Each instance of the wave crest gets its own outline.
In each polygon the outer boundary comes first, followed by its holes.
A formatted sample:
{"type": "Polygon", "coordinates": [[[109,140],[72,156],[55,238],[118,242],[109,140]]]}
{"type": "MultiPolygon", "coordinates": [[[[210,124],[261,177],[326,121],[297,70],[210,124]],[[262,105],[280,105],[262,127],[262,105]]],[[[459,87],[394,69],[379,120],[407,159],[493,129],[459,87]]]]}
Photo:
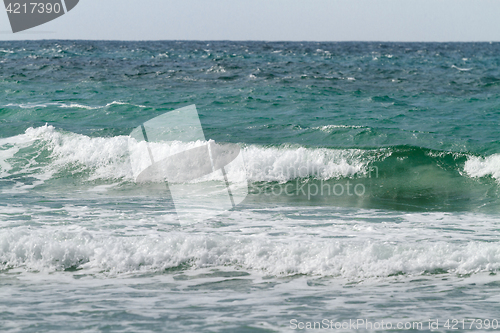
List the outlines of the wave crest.
{"type": "Polygon", "coordinates": [[[399,274],[419,275],[440,272],[466,274],[500,270],[500,248],[494,243],[472,242],[452,244],[444,242],[430,244],[399,244],[368,242],[363,243],[306,239],[289,242],[245,236],[233,237],[186,234],[181,232],[171,232],[167,234],[129,237],[114,237],[93,235],[86,231],[74,231],[70,232],[41,230],[34,231],[18,228],[0,234],[0,268],[7,269],[22,267],[32,271],[58,271],[68,269],[79,269],[111,275],[130,272],[157,272],[179,267],[191,268],[218,267],[223,266],[260,272],[277,276],[287,276],[301,274],[324,276],[339,276],[352,279],[381,277],[399,274]]]}
{"type": "MultiPolygon", "coordinates": [[[[89,174],[88,180],[105,179],[122,179],[128,181],[133,181],[133,170],[130,160],[130,149],[142,151],[134,152],[149,158],[144,145],[138,144],[129,144],[131,139],[127,136],[120,136],[108,138],[98,137],[94,138],[79,134],[58,131],[52,126],[47,125],[40,127],[27,129],[24,135],[3,140],[3,146],[15,146],[19,140],[25,142],[20,151],[16,151],[16,155],[7,153],[0,162],[0,166],[15,164],[25,172],[35,174],[46,174],[44,178],[48,179],[55,173],[66,170],[72,174],[84,172],[89,174]]],[[[242,153],[249,181],[284,182],[297,178],[313,177],[326,180],[332,178],[347,177],[366,172],[366,167],[373,157],[364,150],[350,149],[306,148],[298,146],[264,147],[255,145],[243,146],[242,153]]],[[[152,150],[173,153],[199,146],[201,142],[184,143],[180,142],[162,142],[150,144],[152,150]]]]}
{"type": "Polygon", "coordinates": [[[500,154],[495,154],[490,156],[484,157],[477,157],[475,156],[469,157],[464,166],[464,171],[471,177],[483,177],[490,176],[500,182],[500,154]]]}

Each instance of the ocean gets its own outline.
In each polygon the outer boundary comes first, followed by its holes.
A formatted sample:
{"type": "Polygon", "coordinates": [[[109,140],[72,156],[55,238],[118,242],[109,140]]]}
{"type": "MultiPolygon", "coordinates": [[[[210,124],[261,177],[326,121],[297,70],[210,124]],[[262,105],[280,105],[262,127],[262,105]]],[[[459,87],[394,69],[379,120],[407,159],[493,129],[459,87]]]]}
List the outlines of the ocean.
{"type": "MultiPolygon", "coordinates": [[[[0,330],[6,332],[232,332],[359,331],[496,331],[500,326],[500,135],[500,43],[251,42],[203,41],[130,42],[38,40],[0,43],[0,330]],[[162,182],[136,182],[129,150],[132,131],[152,118],[195,104],[206,141],[237,144],[244,162],[249,196],[234,208],[199,222],[180,223],[172,197],[162,182]]],[[[156,142],[157,151],[192,142],[156,142]]]]}

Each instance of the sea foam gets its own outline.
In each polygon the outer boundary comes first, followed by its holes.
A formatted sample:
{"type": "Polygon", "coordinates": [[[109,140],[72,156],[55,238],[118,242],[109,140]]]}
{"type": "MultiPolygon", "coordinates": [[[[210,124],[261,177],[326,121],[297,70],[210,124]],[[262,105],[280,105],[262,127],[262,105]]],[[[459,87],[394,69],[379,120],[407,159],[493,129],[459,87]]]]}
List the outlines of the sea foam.
{"type": "Polygon", "coordinates": [[[160,233],[140,236],[119,237],[82,230],[60,230],[17,228],[7,230],[0,235],[0,265],[2,269],[22,268],[26,270],[52,272],[71,268],[108,275],[132,272],[156,272],[179,267],[186,269],[224,266],[239,270],[248,270],[276,276],[287,276],[301,274],[320,276],[339,276],[352,279],[382,277],[398,274],[416,275],[443,272],[466,274],[484,271],[494,271],[500,269],[500,249],[497,244],[481,242],[451,243],[437,241],[432,243],[403,243],[397,244],[373,241],[362,242],[339,240],[314,239],[306,237],[282,239],[248,235],[244,236],[214,235],[179,232],[160,233]]]}
{"type": "Polygon", "coordinates": [[[464,171],[471,177],[483,177],[488,176],[492,177],[498,181],[500,181],[500,154],[495,154],[482,158],[484,157],[471,156],[466,162],[464,166],[464,171]]]}
{"type": "MultiPolygon", "coordinates": [[[[121,136],[106,138],[89,136],[56,130],[53,126],[46,125],[41,127],[27,129],[25,133],[16,137],[4,139],[0,148],[9,146],[11,150],[4,150],[0,158],[0,165],[4,173],[11,169],[11,163],[23,164],[23,172],[36,174],[45,173],[49,177],[63,170],[68,170],[72,173],[84,172],[89,174],[88,180],[105,179],[122,179],[126,181],[134,181],[134,167],[131,163],[130,154],[149,160],[148,150],[145,142],[138,142],[128,136],[121,136]],[[26,156],[19,156],[18,145],[22,140],[24,149],[27,145],[39,151],[46,151],[45,160],[40,154],[30,155],[30,161],[26,164],[26,156]]],[[[368,163],[373,159],[372,154],[359,149],[341,149],[309,148],[287,145],[276,147],[266,147],[255,145],[241,145],[243,158],[245,162],[246,176],[249,181],[285,182],[297,178],[313,177],[324,180],[333,178],[348,177],[366,172],[368,163]]],[[[204,144],[204,142],[166,142],[148,143],[150,149],[158,155],[169,156],[204,144]]],[[[205,177],[201,181],[210,181],[211,177],[205,177]]],[[[133,158],[138,164],[141,159],[133,158]]]]}

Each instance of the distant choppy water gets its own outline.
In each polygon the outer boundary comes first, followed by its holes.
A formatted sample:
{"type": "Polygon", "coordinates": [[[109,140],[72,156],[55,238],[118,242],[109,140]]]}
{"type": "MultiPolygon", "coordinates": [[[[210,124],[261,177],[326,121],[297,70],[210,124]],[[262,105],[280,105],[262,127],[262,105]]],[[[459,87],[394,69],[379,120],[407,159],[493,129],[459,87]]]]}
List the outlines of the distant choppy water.
{"type": "Polygon", "coordinates": [[[44,41],[40,42],[0,42],[0,330],[26,332],[65,331],[279,332],[294,331],[290,321],[304,322],[364,320],[375,322],[424,322],[439,319],[442,332],[447,319],[499,319],[500,249],[500,135],[500,43],[274,43],[252,42],[102,42],[44,41]],[[251,193],[239,208],[199,224],[179,225],[171,199],[159,184],[135,185],[129,159],[128,134],[140,124],[165,112],[196,103],[207,139],[241,145],[251,193]],[[363,195],[307,193],[294,190],[306,186],[346,186],[347,182],[363,187],[363,195]],[[288,185],[294,195],[277,192],[288,185]]]}

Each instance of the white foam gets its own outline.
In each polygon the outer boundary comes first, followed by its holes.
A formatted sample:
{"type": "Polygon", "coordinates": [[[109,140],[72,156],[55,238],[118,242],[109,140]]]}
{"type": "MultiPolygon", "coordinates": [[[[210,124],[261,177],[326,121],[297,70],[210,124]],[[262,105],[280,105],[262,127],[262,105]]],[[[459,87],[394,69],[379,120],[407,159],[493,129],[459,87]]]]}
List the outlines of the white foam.
{"type": "Polygon", "coordinates": [[[490,176],[500,182],[500,154],[495,154],[485,157],[485,158],[473,156],[469,157],[464,166],[464,170],[468,176],[473,177],[481,177],[490,176]]]}
{"type": "Polygon", "coordinates": [[[107,179],[111,178],[113,179],[131,176],[131,171],[127,154],[127,137],[123,136],[108,138],[91,138],[87,136],[71,133],[62,133],[57,131],[51,126],[45,126],[37,128],[30,128],[26,130],[26,136],[38,141],[42,141],[44,148],[51,152],[51,160],[50,164],[46,166],[45,170],[55,172],[67,166],[79,167],[78,171],[90,170],[92,173],[91,180],[100,178],[107,179]]]}
{"type": "Polygon", "coordinates": [[[11,158],[19,151],[19,147],[12,147],[12,148],[4,150],[0,150],[0,177],[4,177],[8,175],[8,171],[12,169],[12,166],[6,161],[11,158]]]}
{"type": "MultiPolygon", "coordinates": [[[[130,154],[141,157],[132,159],[137,163],[150,163],[148,150],[144,142],[138,142],[128,136],[120,136],[109,138],[93,138],[83,135],[57,131],[54,127],[46,125],[41,127],[27,129],[24,135],[11,138],[4,139],[4,143],[13,145],[3,159],[2,170],[10,170],[12,166],[6,164],[5,160],[17,152],[21,141],[26,144],[37,145],[37,150],[44,150],[49,152],[49,159],[44,161],[36,160],[37,156],[24,168],[22,172],[39,174],[39,179],[46,180],[56,173],[65,168],[71,168],[72,172],[90,172],[89,180],[102,179],[120,179],[131,181],[135,179],[133,170],[142,170],[141,165],[131,165],[130,154]]],[[[270,181],[285,182],[296,178],[315,177],[319,179],[326,179],[352,176],[358,173],[364,173],[370,158],[369,154],[361,150],[347,149],[306,148],[298,146],[266,147],[251,145],[242,148],[242,154],[246,169],[246,177],[250,181],[270,181]]],[[[202,145],[202,141],[186,143],[173,142],[148,143],[155,156],[167,156],[202,145]]],[[[212,181],[211,175],[201,179],[201,181],[212,181]]],[[[245,175],[240,175],[243,180],[245,175]]]]}
{"type": "Polygon", "coordinates": [[[69,104],[60,104],[59,107],[64,108],[79,108],[83,109],[92,110],[102,108],[97,106],[94,107],[80,104],[76,103],[71,103],[69,104]]]}
{"type": "Polygon", "coordinates": [[[433,272],[437,270],[461,274],[500,270],[500,249],[497,244],[484,242],[447,243],[442,241],[417,243],[362,242],[321,239],[317,237],[291,237],[280,239],[258,235],[214,235],[179,232],[173,232],[123,237],[99,234],[74,227],[66,230],[17,228],[4,231],[0,236],[0,268],[22,268],[33,271],[57,271],[73,267],[108,274],[141,271],[160,271],[182,265],[194,268],[217,267],[225,266],[279,276],[302,274],[325,276],[338,276],[355,279],[387,276],[400,273],[414,275],[433,272]]]}
{"type": "Polygon", "coordinates": [[[320,130],[326,132],[331,132],[336,129],[339,128],[347,128],[354,129],[363,128],[367,128],[363,126],[349,125],[325,125],[327,126],[314,127],[311,129],[320,130]]]}
{"type": "Polygon", "coordinates": [[[264,148],[257,146],[249,146],[244,149],[244,158],[249,180],[254,181],[272,181],[285,182],[297,178],[313,177],[326,180],[327,179],[352,176],[358,173],[365,173],[369,158],[363,151],[354,149],[341,150],[337,149],[293,147],[268,148],[264,148]]]}
{"type": "Polygon", "coordinates": [[[214,65],[205,72],[210,73],[225,73],[226,71],[224,67],[219,65],[214,65]]]}
{"type": "Polygon", "coordinates": [[[473,69],[471,68],[460,68],[454,65],[451,66],[451,67],[456,69],[460,71],[469,71],[473,69]]]}
{"type": "Polygon", "coordinates": [[[12,169],[12,165],[10,164],[8,160],[13,158],[17,154],[21,148],[28,146],[33,141],[24,135],[19,135],[17,136],[8,138],[0,139],[0,177],[5,177],[9,175],[9,171],[12,169]]]}
{"type": "Polygon", "coordinates": [[[108,103],[104,106],[93,106],[85,105],[77,103],[72,103],[66,104],[58,102],[48,103],[11,103],[4,106],[9,107],[17,107],[25,109],[38,108],[45,108],[49,106],[56,106],[62,108],[77,108],[91,110],[100,109],[114,105],[129,105],[141,108],[147,108],[143,105],[138,105],[117,101],[112,102],[108,103]]]}
{"type": "Polygon", "coordinates": [[[113,102],[106,104],[106,108],[107,107],[114,105],[130,105],[142,108],[146,108],[148,106],[141,105],[137,105],[123,102],[117,101],[113,101],[113,102]]]}
{"type": "Polygon", "coordinates": [[[58,105],[62,108],[81,108],[91,110],[96,109],[100,109],[114,105],[130,105],[141,108],[145,108],[146,106],[127,103],[118,101],[115,101],[108,103],[104,106],[89,106],[76,103],[64,104],[62,104],[58,105]]]}
{"type": "Polygon", "coordinates": [[[30,103],[25,104],[21,103],[22,104],[13,103],[11,103],[4,106],[9,107],[19,107],[24,109],[28,109],[41,107],[44,108],[48,106],[49,105],[56,105],[57,103],[38,104],[30,103]]]}

